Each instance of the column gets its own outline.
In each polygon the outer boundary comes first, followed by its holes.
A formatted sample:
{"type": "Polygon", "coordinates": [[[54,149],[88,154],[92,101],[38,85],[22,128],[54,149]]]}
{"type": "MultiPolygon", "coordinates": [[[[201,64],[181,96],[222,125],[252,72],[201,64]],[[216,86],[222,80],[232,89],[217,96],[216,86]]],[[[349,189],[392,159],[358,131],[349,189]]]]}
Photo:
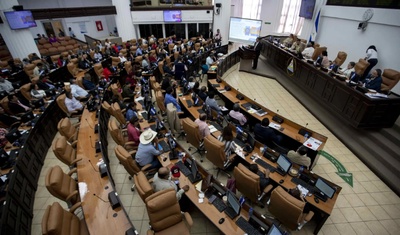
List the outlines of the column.
{"type": "Polygon", "coordinates": [[[0,15],[4,22],[3,24],[0,24],[0,32],[13,58],[20,58],[21,60],[26,57],[31,53],[36,53],[40,56],[38,49],[36,45],[33,37],[29,29],[11,30],[3,12],[6,11],[14,11],[12,7],[19,4],[17,0],[8,0],[6,1],[0,1],[0,15]]]}
{"type": "Polygon", "coordinates": [[[218,28],[220,30],[222,38],[222,45],[224,45],[228,43],[229,30],[229,26],[231,13],[231,0],[215,0],[214,3],[214,18],[213,22],[214,22],[213,28],[214,36],[218,28]],[[222,5],[220,9],[220,14],[216,15],[216,3],[221,3],[222,5]]]}
{"type": "Polygon", "coordinates": [[[112,0],[112,4],[116,7],[117,14],[115,16],[116,25],[117,27],[119,36],[122,38],[122,41],[126,41],[132,39],[137,38],[137,35],[135,31],[131,16],[132,12],[130,10],[130,0],[112,0]]]}

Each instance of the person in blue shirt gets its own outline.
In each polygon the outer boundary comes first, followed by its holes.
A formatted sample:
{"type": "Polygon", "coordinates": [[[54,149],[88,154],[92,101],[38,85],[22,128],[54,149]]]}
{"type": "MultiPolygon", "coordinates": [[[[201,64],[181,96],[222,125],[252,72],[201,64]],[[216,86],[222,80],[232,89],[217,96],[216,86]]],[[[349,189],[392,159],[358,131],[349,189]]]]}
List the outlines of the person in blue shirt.
{"type": "Polygon", "coordinates": [[[364,80],[365,87],[369,89],[372,89],[378,92],[382,91],[381,90],[382,79],[381,74],[382,76],[382,70],[380,69],[374,69],[371,74],[364,80]]]}
{"type": "Polygon", "coordinates": [[[168,87],[166,91],[166,93],[164,101],[165,106],[166,106],[170,103],[171,103],[176,107],[177,111],[178,112],[182,112],[181,108],[178,102],[172,94],[173,94],[173,90],[172,87],[168,87]]]}
{"type": "Polygon", "coordinates": [[[143,54],[142,50],[142,46],[139,46],[136,51],[135,57],[136,56],[141,56],[143,54]]]}
{"type": "Polygon", "coordinates": [[[136,103],[134,101],[129,103],[126,109],[126,120],[131,120],[135,115],[137,118],[136,103]]]}
{"type": "Polygon", "coordinates": [[[157,157],[158,156],[162,154],[162,152],[156,149],[155,145],[156,146],[158,145],[157,132],[153,131],[150,127],[142,133],[139,138],[140,142],[138,149],[135,156],[135,160],[139,165],[141,167],[146,166],[144,165],[150,164],[151,166],[147,169],[153,169],[153,168],[157,169],[161,167],[162,166],[157,157]]]}
{"type": "Polygon", "coordinates": [[[84,78],[82,82],[83,82],[83,86],[84,86],[86,90],[94,90],[96,89],[96,85],[92,82],[91,83],[91,78],[90,74],[86,73],[84,76],[84,78]]]}
{"type": "Polygon", "coordinates": [[[222,115],[222,111],[220,106],[219,106],[214,98],[215,95],[214,92],[208,92],[208,96],[205,102],[206,104],[207,105],[212,109],[216,111],[219,115],[222,115]]]}

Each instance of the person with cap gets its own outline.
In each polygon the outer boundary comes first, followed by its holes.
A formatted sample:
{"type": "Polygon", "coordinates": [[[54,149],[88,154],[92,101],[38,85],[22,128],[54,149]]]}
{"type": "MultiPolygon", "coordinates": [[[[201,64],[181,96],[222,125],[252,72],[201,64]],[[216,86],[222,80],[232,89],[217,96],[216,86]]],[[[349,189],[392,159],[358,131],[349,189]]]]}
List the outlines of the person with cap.
{"type": "Polygon", "coordinates": [[[162,166],[158,160],[157,157],[162,153],[156,149],[154,144],[158,144],[157,133],[150,128],[146,130],[140,135],[140,142],[135,158],[136,162],[138,163],[140,167],[142,167],[148,164],[151,164],[151,167],[148,169],[159,168],[162,166]]]}
{"type": "Polygon", "coordinates": [[[189,186],[187,185],[183,186],[182,188],[178,190],[178,188],[174,181],[175,180],[179,179],[180,175],[180,172],[178,167],[176,166],[172,166],[171,171],[166,167],[161,167],[155,175],[154,174],[153,181],[153,187],[155,192],[161,191],[166,189],[173,188],[176,192],[176,196],[178,200],[180,200],[183,194],[189,190],[189,186]]]}
{"type": "Polygon", "coordinates": [[[129,123],[127,127],[128,141],[132,141],[135,143],[134,146],[138,146],[140,141],[140,127],[139,120],[137,116],[133,116],[129,121],[129,123]]]}

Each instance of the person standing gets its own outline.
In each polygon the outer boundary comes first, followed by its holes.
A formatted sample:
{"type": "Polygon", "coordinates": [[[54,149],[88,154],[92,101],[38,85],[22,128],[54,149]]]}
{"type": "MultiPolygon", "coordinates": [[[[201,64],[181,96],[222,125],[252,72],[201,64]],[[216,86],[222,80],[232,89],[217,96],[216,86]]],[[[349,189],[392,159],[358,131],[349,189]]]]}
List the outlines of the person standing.
{"type": "Polygon", "coordinates": [[[217,47],[221,46],[222,38],[220,31],[220,29],[217,29],[217,32],[214,37],[215,42],[217,47]]]}
{"type": "Polygon", "coordinates": [[[260,55],[262,47],[262,45],[260,41],[260,37],[259,36],[256,40],[255,44],[254,45],[253,49],[256,53],[256,55],[254,59],[253,60],[253,67],[251,68],[256,69],[258,64],[258,59],[260,55]]]}
{"type": "Polygon", "coordinates": [[[378,62],[378,55],[376,47],[373,45],[370,45],[366,51],[366,55],[365,59],[369,64],[369,65],[366,69],[363,75],[363,79],[367,77],[369,73],[372,69],[378,62]]]}

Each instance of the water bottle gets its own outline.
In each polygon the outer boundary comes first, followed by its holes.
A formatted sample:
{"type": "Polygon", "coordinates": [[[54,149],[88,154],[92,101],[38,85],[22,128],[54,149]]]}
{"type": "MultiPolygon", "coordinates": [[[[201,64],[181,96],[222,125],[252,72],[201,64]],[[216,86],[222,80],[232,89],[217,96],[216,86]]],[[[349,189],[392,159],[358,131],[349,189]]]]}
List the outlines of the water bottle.
{"type": "Polygon", "coordinates": [[[304,137],[304,141],[307,141],[308,137],[309,139],[309,134],[307,133],[305,133],[304,137]]]}
{"type": "Polygon", "coordinates": [[[304,166],[300,166],[299,170],[299,174],[301,174],[303,172],[304,168],[304,166]]]}

